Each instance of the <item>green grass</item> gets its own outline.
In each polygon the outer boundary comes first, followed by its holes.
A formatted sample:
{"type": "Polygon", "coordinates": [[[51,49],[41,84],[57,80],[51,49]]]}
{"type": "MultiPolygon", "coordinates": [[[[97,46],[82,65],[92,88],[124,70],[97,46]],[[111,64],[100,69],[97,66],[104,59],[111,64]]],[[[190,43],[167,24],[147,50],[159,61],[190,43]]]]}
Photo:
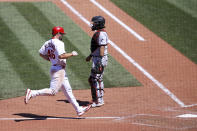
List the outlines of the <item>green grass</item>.
{"type": "MultiPolygon", "coordinates": [[[[51,35],[51,31],[52,27],[58,25],[63,26],[67,34],[64,38],[65,46],[67,52],[74,50],[79,51],[79,56],[68,59],[67,71],[71,85],[73,89],[85,89],[89,88],[88,79],[91,67],[91,63],[85,62],[85,58],[89,53],[90,37],[84,32],[67,16],[58,8],[51,2],[35,2],[31,3],[29,2],[25,3],[21,2],[15,3],[4,2],[0,2],[0,52],[1,63],[0,68],[1,77],[0,84],[0,99],[4,99],[24,95],[26,88],[37,89],[48,88],[49,86],[50,77],[49,75],[50,63],[40,58],[38,54],[38,50],[46,40],[50,39],[51,35]]],[[[109,55],[109,65],[106,69],[104,78],[105,86],[106,88],[113,87],[124,87],[137,86],[141,85],[126,69],[111,56],[109,55]]]]}
{"type": "Polygon", "coordinates": [[[110,0],[113,2],[126,12],[131,16],[144,25],[159,36],[160,37],[182,53],[194,62],[197,63],[197,29],[197,1],[195,0],[110,0]]]}
{"type": "Polygon", "coordinates": [[[182,10],[187,13],[193,17],[197,18],[197,1],[195,0],[168,0],[166,1],[174,5],[178,8],[182,10]]]}
{"type": "MultiPolygon", "coordinates": [[[[4,22],[0,17],[0,30],[6,31],[2,33],[1,33],[0,37],[1,41],[0,48],[1,51],[7,59],[11,65],[12,66],[10,66],[13,71],[17,73],[18,76],[25,86],[34,89],[38,89],[38,87],[42,87],[47,86],[46,83],[48,83],[49,80],[47,75],[45,75],[29,53],[27,49],[20,43],[20,41],[15,35],[4,22]]],[[[3,88],[1,92],[4,90],[6,90],[6,92],[11,91],[12,93],[12,89],[9,89],[9,87],[10,86],[5,85],[11,83],[11,84],[15,84],[11,82],[14,81],[8,77],[6,78],[8,79],[4,81],[7,84],[4,84],[5,86],[0,88],[3,88]]],[[[2,72],[5,74],[6,74],[6,72],[2,72]]]]}

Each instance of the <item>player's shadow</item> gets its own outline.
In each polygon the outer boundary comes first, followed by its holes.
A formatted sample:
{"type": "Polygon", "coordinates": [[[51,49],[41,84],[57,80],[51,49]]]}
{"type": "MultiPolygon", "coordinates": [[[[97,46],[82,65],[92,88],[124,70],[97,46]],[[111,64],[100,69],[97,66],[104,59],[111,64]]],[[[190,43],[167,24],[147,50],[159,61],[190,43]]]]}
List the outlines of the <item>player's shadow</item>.
{"type": "Polygon", "coordinates": [[[25,118],[20,118],[13,120],[16,122],[26,121],[39,120],[55,119],[85,119],[82,117],[61,117],[49,116],[45,116],[39,115],[28,113],[19,113],[15,114],[12,115],[15,115],[20,116],[25,118]]]}
{"type": "MultiPolygon", "coordinates": [[[[89,101],[83,101],[77,100],[77,102],[78,102],[80,106],[87,106],[91,104],[89,101]]],[[[70,103],[68,100],[58,100],[56,101],[61,102],[70,103]]]]}

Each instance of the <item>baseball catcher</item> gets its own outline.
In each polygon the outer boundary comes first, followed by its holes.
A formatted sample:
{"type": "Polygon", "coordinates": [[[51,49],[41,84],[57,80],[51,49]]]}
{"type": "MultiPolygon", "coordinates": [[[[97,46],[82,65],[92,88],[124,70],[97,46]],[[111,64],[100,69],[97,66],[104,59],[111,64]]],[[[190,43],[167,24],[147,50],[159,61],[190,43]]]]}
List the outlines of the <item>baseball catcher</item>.
{"type": "Polygon", "coordinates": [[[91,29],[95,32],[91,40],[91,44],[90,49],[91,52],[89,56],[87,56],[86,61],[90,61],[92,58],[92,67],[90,76],[88,80],[91,87],[92,102],[92,107],[98,107],[104,105],[104,99],[103,101],[104,91],[104,86],[103,79],[104,69],[107,65],[108,59],[107,53],[108,54],[107,48],[108,42],[108,36],[105,30],[104,31],[105,25],[105,21],[104,17],[100,16],[94,16],[91,20],[92,24],[91,29]]]}

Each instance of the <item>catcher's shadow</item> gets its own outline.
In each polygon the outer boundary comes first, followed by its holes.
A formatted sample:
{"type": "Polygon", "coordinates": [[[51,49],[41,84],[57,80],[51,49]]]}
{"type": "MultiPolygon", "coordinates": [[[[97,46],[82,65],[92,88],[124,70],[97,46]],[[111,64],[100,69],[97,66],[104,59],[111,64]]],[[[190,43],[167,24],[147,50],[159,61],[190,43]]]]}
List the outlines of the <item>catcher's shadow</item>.
{"type": "MultiPolygon", "coordinates": [[[[89,101],[83,101],[77,100],[77,101],[79,104],[79,106],[87,106],[91,104],[89,101]]],[[[68,100],[58,100],[56,101],[61,102],[70,103],[68,100]]]]}
{"type": "Polygon", "coordinates": [[[28,113],[18,113],[16,114],[12,114],[15,115],[20,116],[25,118],[17,119],[16,119],[13,121],[18,122],[25,121],[40,120],[55,119],[85,119],[81,117],[61,117],[49,116],[45,116],[39,115],[28,113]]]}

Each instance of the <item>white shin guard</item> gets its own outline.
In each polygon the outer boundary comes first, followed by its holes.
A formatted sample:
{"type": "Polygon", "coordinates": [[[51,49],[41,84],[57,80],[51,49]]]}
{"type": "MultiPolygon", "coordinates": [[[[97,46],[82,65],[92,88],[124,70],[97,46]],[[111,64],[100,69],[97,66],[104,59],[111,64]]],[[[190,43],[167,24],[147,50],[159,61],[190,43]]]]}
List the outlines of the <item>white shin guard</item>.
{"type": "Polygon", "coordinates": [[[104,90],[104,86],[103,81],[98,81],[97,84],[97,95],[98,101],[97,99],[98,103],[103,103],[104,90]]]}

